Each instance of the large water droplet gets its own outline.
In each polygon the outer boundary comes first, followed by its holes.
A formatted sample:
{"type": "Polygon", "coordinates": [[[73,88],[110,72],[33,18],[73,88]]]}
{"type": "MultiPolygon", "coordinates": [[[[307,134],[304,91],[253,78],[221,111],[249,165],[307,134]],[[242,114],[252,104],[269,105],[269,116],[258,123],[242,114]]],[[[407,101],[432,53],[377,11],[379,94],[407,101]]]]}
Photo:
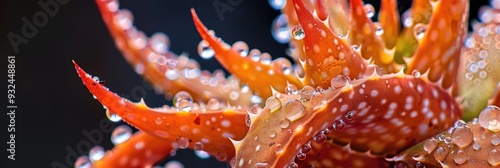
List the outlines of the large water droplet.
{"type": "Polygon", "coordinates": [[[497,132],[500,131],[500,108],[499,108],[496,106],[488,106],[484,109],[483,109],[479,115],[479,124],[484,128],[489,130],[493,132],[497,132]]]}
{"type": "Polygon", "coordinates": [[[108,109],[106,111],[106,115],[109,120],[113,122],[117,122],[121,121],[121,117],[112,112],[108,109]]]}
{"type": "Polygon", "coordinates": [[[300,101],[293,99],[291,99],[285,103],[284,109],[285,117],[292,122],[297,120],[301,118],[306,114],[305,107],[300,101]]]}
{"type": "Polygon", "coordinates": [[[292,28],[291,34],[292,32],[292,37],[297,40],[301,40],[305,37],[305,33],[300,24],[296,25],[292,28]]]}
{"type": "Polygon", "coordinates": [[[291,37],[290,31],[288,27],[288,18],[286,14],[281,14],[274,19],[271,30],[272,35],[277,42],[284,44],[289,42],[291,37]]]}
{"type": "Polygon", "coordinates": [[[94,147],[90,149],[89,153],[89,157],[92,162],[94,162],[100,160],[105,156],[105,152],[103,147],[99,146],[94,146],[94,147]]]}
{"type": "Polygon", "coordinates": [[[158,32],[154,34],[153,34],[150,39],[150,45],[153,50],[154,51],[159,54],[166,54],[169,50],[170,41],[167,35],[163,33],[159,32],[158,32]]]}
{"type": "Polygon", "coordinates": [[[473,134],[471,129],[465,126],[459,126],[455,128],[451,135],[451,138],[454,144],[455,144],[461,148],[463,148],[469,145],[473,142],[473,134]]]}
{"type": "Polygon", "coordinates": [[[198,53],[201,57],[205,59],[209,59],[213,57],[215,54],[214,50],[210,47],[207,41],[203,40],[198,44],[198,53]]]}
{"type": "Polygon", "coordinates": [[[179,108],[180,111],[185,112],[190,112],[193,106],[193,100],[190,94],[184,91],[179,91],[174,97],[174,106],[178,108],[179,108]]]}
{"type": "Polygon", "coordinates": [[[128,140],[132,135],[132,131],[130,127],[126,125],[121,125],[114,129],[113,133],[112,131],[111,140],[114,145],[116,145],[120,144],[128,140]]]}

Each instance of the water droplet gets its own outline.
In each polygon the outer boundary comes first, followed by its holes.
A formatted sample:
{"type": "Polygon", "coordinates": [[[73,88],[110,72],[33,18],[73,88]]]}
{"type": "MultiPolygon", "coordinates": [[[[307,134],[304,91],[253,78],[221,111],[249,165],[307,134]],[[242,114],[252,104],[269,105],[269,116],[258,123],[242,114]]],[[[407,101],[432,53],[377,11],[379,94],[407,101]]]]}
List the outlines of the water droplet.
{"type": "Polygon", "coordinates": [[[266,65],[270,65],[272,62],[272,56],[271,58],[270,54],[266,53],[264,53],[260,55],[260,59],[262,64],[266,65]]]}
{"type": "Polygon", "coordinates": [[[248,46],[245,42],[241,41],[240,41],[233,43],[232,49],[236,51],[240,56],[244,57],[248,56],[249,51],[249,47],[248,46]]]}
{"type": "Polygon", "coordinates": [[[299,101],[295,99],[291,99],[286,102],[284,108],[285,117],[292,122],[297,120],[301,118],[306,114],[305,110],[305,106],[299,101]]]}
{"type": "Polygon", "coordinates": [[[115,15],[114,20],[114,21],[117,26],[123,30],[127,30],[131,28],[132,28],[133,24],[133,19],[134,19],[132,14],[129,10],[125,9],[121,9],[123,10],[119,10],[119,12],[115,15]]]}
{"type": "Polygon", "coordinates": [[[331,87],[336,88],[340,88],[345,86],[347,82],[348,81],[346,77],[341,75],[339,75],[331,79],[331,87]]]}
{"type": "Polygon", "coordinates": [[[304,86],[300,92],[302,102],[303,101],[305,101],[311,99],[315,90],[313,87],[309,86],[304,86]]]}
{"type": "Polygon", "coordinates": [[[249,128],[251,125],[251,119],[249,115],[247,114],[245,117],[245,123],[249,128]]]}
{"type": "Polygon", "coordinates": [[[297,40],[301,40],[305,37],[305,33],[300,24],[296,25],[292,28],[291,34],[292,32],[292,37],[297,40]]]}
{"type": "Polygon", "coordinates": [[[413,31],[414,29],[414,35],[416,39],[422,39],[424,37],[426,29],[427,29],[427,26],[423,24],[417,24],[416,26],[415,24],[413,31]]]}
{"type": "Polygon", "coordinates": [[[153,34],[150,39],[150,45],[153,50],[154,51],[159,54],[166,54],[169,50],[170,41],[167,35],[163,33],[159,32],[158,32],[154,34],[153,34]]]}
{"type": "Polygon", "coordinates": [[[254,114],[259,114],[262,110],[262,108],[258,105],[255,105],[251,106],[249,110],[246,112],[254,114]]]}
{"type": "Polygon", "coordinates": [[[290,95],[296,95],[298,94],[298,90],[296,86],[292,84],[288,84],[285,89],[285,92],[290,95]]]}
{"type": "Polygon", "coordinates": [[[500,163],[500,152],[496,149],[494,149],[490,151],[487,158],[488,162],[491,166],[498,166],[500,163]]]}
{"type": "Polygon", "coordinates": [[[464,151],[460,150],[458,150],[453,160],[454,160],[455,163],[459,165],[462,164],[463,164],[468,161],[468,157],[466,153],[464,151]]]}
{"type": "Polygon", "coordinates": [[[188,139],[184,137],[180,137],[177,141],[178,144],[180,149],[186,149],[189,145],[189,141],[188,139]]]}
{"type": "Polygon", "coordinates": [[[480,149],[480,143],[476,142],[474,142],[473,147],[473,149],[477,151],[478,150],[480,149]]]}
{"type": "Polygon", "coordinates": [[[284,119],[279,122],[281,128],[284,129],[289,127],[290,123],[290,121],[286,119],[284,119]]]}
{"type": "Polygon", "coordinates": [[[499,108],[495,106],[488,106],[484,109],[483,109],[479,115],[479,124],[484,128],[489,130],[493,132],[497,132],[500,131],[500,108],[499,108]]]}
{"type": "Polygon", "coordinates": [[[261,97],[256,95],[252,95],[250,98],[251,103],[255,104],[259,104],[262,103],[262,98],[261,97]]]}
{"type": "Polygon", "coordinates": [[[108,108],[106,111],[106,115],[109,120],[113,122],[117,122],[121,121],[121,117],[110,111],[109,110],[108,108]]]}
{"type": "Polygon", "coordinates": [[[89,153],[89,157],[92,162],[94,162],[100,160],[105,156],[105,152],[103,147],[99,146],[94,146],[94,147],[90,149],[89,153]]]}
{"type": "Polygon", "coordinates": [[[459,126],[455,128],[451,135],[451,140],[452,138],[453,143],[461,148],[463,148],[469,145],[473,142],[473,133],[471,129],[465,126],[459,126]]]}
{"type": "Polygon", "coordinates": [[[339,131],[343,129],[343,127],[344,129],[346,125],[345,122],[341,119],[334,121],[332,125],[333,129],[339,131]]]}
{"type": "Polygon", "coordinates": [[[215,157],[218,161],[226,161],[227,158],[227,154],[224,152],[218,152],[215,157]]]}
{"type": "Polygon", "coordinates": [[[319,109],[320,108],[325,107],[325,106],[327,102],[327,97],[324,93],[318,92],[316,93],[318,94],[313,94],[313,95],[311,99],[311,103],[313,107],[313,110],[319,109]]]}
{"type": "Polygon", "coordinates": [[[437,145],[438,145],[436,140],[434,138],[430,138],[432,139],[427,140],[423,145],[424,150],[429,154],[436,149],[437,145]]]}
{"type": "Polygon", "coordinates": [[[373,6],[374,5],[369,4],[365,4],[367,5],[363,5],[365,6],[363,7],[366,14],[366,17],[370,18],[374,18],[373,17],[375,14],[375,10],[373,6]]]}
{"type": "Polygon", "coordinates": [[[205,59],[209,59],[213,57],[215,54],[214,50],[210,47],[207,41],[203,40],[198,44],[198,53],[201,57],[205,59]]]}
{"type": "Polygon", "coordinates": [[[310,142],[305,144],[304,144],[300,150],[300,152],[304,153],[308,153],[312,148],[310,142]]]}
{"type": "Polygon", "coordinates": [[[298,160],[305,160],[306,158],[306,154],[304,153],[298,153],[296,156],[298,160]]]}
{"type": "Polygon", "coordinates": [[[444,161],[444,160],[448,154],[448,149],[447,149],[443,147],[439,147],[438,150],[437,148],[434,154],[434,159],[435,157],[436,161],[440,162],[444,161]]]}
{"type": "Polygon", "coordinates": [[[257,49],[253,49],[249,52],[248,56],[249,55],[252,61],[256,62],[260,61],[261,56],[261,52],[257,49]]]}
{"type": "Polygon", "coordinates": [[[283,8],[286,4],[286,0],[268,0],[269,3],[272,8],[276,10],[280,10],[283,9],[283,8]]]}
{"type": "Polygon", "coordinates": [[[115,145],[121,144],[122,143],[128,140],[132,135],[132,131],[130,127],[126,125],[121,125],[117,127],[116,127],[112,133],[111,138],[112,143],[115,145]]]}
{"type": "Polygon", "coordinates": [[[280,67],[279,68],[284,75],[288,75],[291,74],[291,73],[293,69],[291,65],[290,60],[289,62],[286,58],[280,57],[282,58],[279,58],[273,61],[273,65],[276,67],[280,67]]]}
{"type": "Polygon", "coordinates": [[[207,109],[210,110],[219,110],[221,106],[220,102],[216,99],[215,98],[211,98],[207,103],[207,109]]]}
{"type": "Polygon", "coordinates": [[[274,19],[271,30],[272,35],[277,42],[284,44],[289,42],[291,37],[290,32],[288,26],[288,18],[286,14],[281,14],[274,19]]]}
{"type": "Polygon", "coordinates": [[[193,104],[193,102],[192,98],[190,94],[184,91],[179,91],[174,97],[174,106],[178,108],[182,111],[185,112],[190,112],[192,108],[193,104]]]}
{"type": "Polygon", "coordinates": [[[277,111],[281,109],[282,105],[281,106],[281,101],[278,99],[274,97],[269,97],[266,101],[266,106],[268,106],[271,112],[272,113],[277,111]]]}
{"type": "Polygon", "coordinates": [[[271,138],[275,138],[277,134],[275,131],[271,131],[271,132],[269,136],[271,138]]]}
{"type": "Polygon", "coordinates": [[[351,48],[355,50],[357,50],[361,47],[359,45],[353,44],[355,45],[351,45],[351,48]]]}
{"type": "Polygon", "coordinates": [[[313,137],[314,141],[321,143],[326,141],[327,137],[326,135],[322,133],[319,133],[317,134],[313,137]]]}
{"type": "Polygon", "coordinates": [[[495,146],[499,145],[500,143],[500,136],[499,138],[497,134],[495,134],[491,136],[491,144],[495,146]]]}
{"type": "Polygon", "coordinates": [[[413,18],[411,14],[412,14],[412,11],[410,10],[408,10],[404,12],[402,16],[403,26],[407,28],[411,27],[413,24],[413,18]]]}
{"type": "Polygon", "coordinates": [[[210,157],[210,154],[202,150],[196,150],[194,151],[195,155],[196,155],[200,158],[202,159],[206,159],[210,157]]]}
{"type": "Polygon", "coordinates": [[[354,112],[352,111],[350,111],[348,112],[344,115],[344,118],[347,120],[352,120],[354,115],[354,112]]]}
{"type": "Polygon", "coordinates": [[[413,70],[412,73],[413,76],[417,78],[419,78],[421,74],[419,71],[420,70],[413,70]]]}
{"type": "Polygon", "coordinates": [[[289,166],[289,168],[298,168],[299,167],[297,163],[293,162],[291,162],[289,166]]]}
{"type": "Polygon", "coordinates": [[[80,158],[79,156],[75,162],[74,167],[77,168],[91,168],[92,166],[92,164],[90,160],[87,156],[80,156],[80,158]]]}
{"type": "Polygon", "coordinates": [[[376,25],[376,31],[375,32],[376,36],[380,36],[384,34],[384,30],[380,25],[376,25]]]}

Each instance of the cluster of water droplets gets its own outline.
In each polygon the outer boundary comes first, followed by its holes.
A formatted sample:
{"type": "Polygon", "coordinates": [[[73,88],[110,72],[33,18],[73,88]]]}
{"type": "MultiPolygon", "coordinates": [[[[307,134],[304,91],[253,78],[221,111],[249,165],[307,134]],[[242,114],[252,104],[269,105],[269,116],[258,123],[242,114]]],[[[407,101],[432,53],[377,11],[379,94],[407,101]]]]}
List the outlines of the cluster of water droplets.
{"type": "MultiPolygon", "coordinates": [[[[476,162],[481,163],[476,160],[472,160],[473,156],[469,152],[486,152],[486,163],[494,167],[500,165],[500,150],[496,149],[499,144],[500,146],[500,138],[497,132],[500,131],[500,124],[496,121],[500,121],[500,108],[493,106],[489,106],[482,111],[479,117],[472,120],[468,124],[461,120],[455,122],[454,126],[450,128],[446,131],[427,140],[422,143],[422,151],[414,151],[412,158],[417,161],[420,161],[416,163],[423,166],[424,159],[429,155],[443,166],[451,166],[449,164],[462,165],[468,162],[476,162]],[[454,154],[451,159],[454,163],[447,163],[446,161],[447,157],[452,157],[450,154],[454,154]],[[479,131],[476,131],[481,129],[473,128],[479,126],[487,132],[479,131]]],[[[482,154],[474,154],[476,158],[482,154]]]]}

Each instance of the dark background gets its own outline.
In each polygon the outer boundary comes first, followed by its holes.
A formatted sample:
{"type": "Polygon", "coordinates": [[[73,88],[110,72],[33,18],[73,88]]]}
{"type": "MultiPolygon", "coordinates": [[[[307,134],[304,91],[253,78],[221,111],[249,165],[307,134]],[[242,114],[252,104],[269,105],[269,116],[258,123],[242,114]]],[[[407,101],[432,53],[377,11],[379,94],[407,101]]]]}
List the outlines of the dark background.
{"type": "MultiPolygon", "coordinates": [[[[67,147],[75,149],[78,143],[88,139],[81,132],[99,129],[99,121],[106,119],[105,111],[86,89],[75,72],[71,60],[75,60],[90,74],[99,76],[112,91],[136,101],[142,96],[150,107],[157,107],[172,102],[154,93],[126,62],[116,48],[101,18],[94,1],[71,0],[68,4],[60,5],[58,13],[49,19],[47,25],[38,29],[36,36],[28,39],[28,43],[19,45],[19,52],[15,53],[6,36],[10,32],[21,35],[22,22],[21,18],[25,17],[31,20],[34,13],[42,10],[36,1],[21,0],[23,1],[0,1],[0,57],[4,58],[3,66],[7,64],[7,56],[16,55],[16,103],[18,107],[16,114],[16,161],[7,160],[6,143],[9,134],[6,129],[8,124],[6,110],[2,110],[0,128],[2,128],[0,147],[0,167],[50,167],[55,161],[65,165],[65,159],[68,153],[67,147]]],[[[171,51],[179,54],[185,51],[192,57],[198,59],[196,48],[200,40],[192,22],[189,9],[195,8],[200,18],[209,29],[215,30],[216,34],[230,44],[240,40],[244,41],[252,48],[257,48],[264,52],[268,52],[275,58],[285,56],[284,49],[288,46],[275,42],[270,33],[271,22],[280,12],[271,8],[266,1],[258,1],[245,0],[231,11],[224,12],[224,20],[220,20],[210,1],[203,0],[185,1],[122,0],[119,7],[130,9],[134,15],[134,23],[138,29],[144,31],[148,37],[158,31],[165,32],[171,39],[171,51]]],[[[183,162],[186,167],[225,167],[225,164],[218,162],[214,159],[196,160],[191,151],[179,151],[175,157],[168,159],[183,160],[192,160],[183,162]]],[[[221,67],[214,59],[198,61],[204,69],[213,70],[221,67]]],[[[478,6],[486,4],[487,0],[472,2],[471,7],[472,20],[476,18],[478,6]]],[[[104,134],[104,139],[101,145],[106,149],[111,149],[110,134],[104,134]]],[[[408,8],[411,1],[399,1],[401,11],[408,8]]],[[[2,94],[5,103],[7,95],[2,94]]],[[[218,0],[226,4],[226,0],[218,0]]],[[[379,5],[372,3],[377,9],[379,5]]],[[[2,79],[7,80],[6,75],[2,79]]],[[[8,85],[4,82],[4,88],[8,85]]]]}

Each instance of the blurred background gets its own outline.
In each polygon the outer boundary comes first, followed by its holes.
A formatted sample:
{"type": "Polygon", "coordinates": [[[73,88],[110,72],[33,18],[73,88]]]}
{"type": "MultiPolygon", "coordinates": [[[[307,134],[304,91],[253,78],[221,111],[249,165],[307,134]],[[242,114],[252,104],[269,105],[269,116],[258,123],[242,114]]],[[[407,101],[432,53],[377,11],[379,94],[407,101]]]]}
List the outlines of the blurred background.
{"type": "MultiPolygon", "coordinates": [[[[31,21],[34,14],[43,9],[37,4],[48,0],[31,1],[26,0],[0,2],[0,57],[4,58],[4,65],[7,65],[7,56],[16,55],[16,103],[18,107],[16,114],[16,161],[7,160],[6,143],[9,135],[6,129],[8,123],[6,111],[0,116],[2,129],[0,146],[1,152],[0,167],[49,167],[56,162],[66,165],[67,147],[76,149],[78,142],[89,139],[81,132],[99,129],[99,122],[107,119],[102,105],[94,99],[79,79],[70,60],[75,61],[90,74],[99,76],[113,92],[135,101],[142,97],[150,107],[157,107],[167,104],[171,104],[171,100],[166,100],[163,95],[156,94],[144,80],[128,65],[119,52],[102,20],[94,1],[90,0],[84,1],[71,0],[66,4],[59,6],[59,10],[55,16],[49,17],[47,25],[38,28],[38,32],[25,43],[19,45],[17,54],[6,36],[10,32],[21,36],[24,16],[31,21]]],[[[204,69],[213,70],[221,68],[214,58],[207,60],[200,59],[196,50],[201,39],[195,29],[190,14],[190,8],[194,8],[205,25],[225,41],[231,44],[237,41],[245,41],[249,46],[271,54],[273,58],[286,57],[284,51],[289,45],[280,44],[273,39],[270,29],[273,20],[280,12],[272,9],[267,1],[256,1],[244,0],[231,11],[223,13],[224,19],[220,19],[211,1],[201,0],[188,1],[120,0],[120,8],[129,9],[134,15],[134,24],[138,29],[144,31],[148,37],[156,32],[164,32],[170,37],[172,52],[179,54],[186,51],[191,58],[197,59],[204,69]]],[[[159,166],[171,160],[179,160],[187,167],[226,167],[227,165],[212,158],[199,160],[190,150],[177,151],[177,156],[166,159],[159,166]]],[[[471,1],[471,20],[475,20],[480,6],[487,4],[488,0],[471,1]]],[[[104,139],[100,145],[107,149],[112,149],[110,134],[104,134],[104,139]]],[[[399,5],[400,12],[408,9],[412,1],[402,0],[399,5]]],[[[364,1],[373,5],[378,9],[378,1],[374,2],[364,1]]],[[[227,0],[217,0],[225,4],[227,0]]],[[[125,123],[118,121],[117,126],[125,123]]],[[[5,103],[7,96],[2,96],[5,103]]],[[[4,81],[8,78],[4,75],[4,81]]]]}

